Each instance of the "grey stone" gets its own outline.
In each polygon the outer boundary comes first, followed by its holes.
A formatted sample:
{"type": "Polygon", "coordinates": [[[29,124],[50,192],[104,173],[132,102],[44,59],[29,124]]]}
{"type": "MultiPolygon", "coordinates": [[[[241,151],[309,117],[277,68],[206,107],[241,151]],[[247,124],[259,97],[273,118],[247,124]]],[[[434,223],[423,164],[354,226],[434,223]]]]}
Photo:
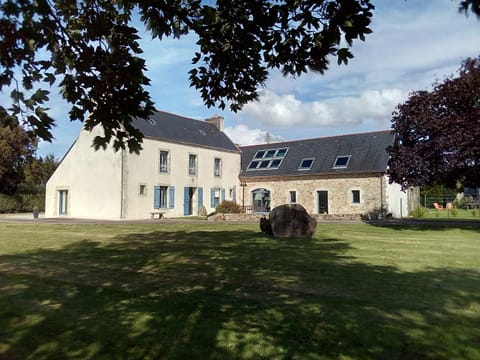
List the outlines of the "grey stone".
{"type": "Polygon", "coordinates": [[[288,237],[311,238],[315,232],[317,223],[316,219],[308,214],[304,207],[298,204],[285,204],[274,208],[269,215],[269,220],[274,238],[275,237],[288,237]]]}
{"type": "Polygon", "coordinates": [[[198,211],[198,216],[207,216],[207,210],[205,206],[202,206],[198,211]]]}

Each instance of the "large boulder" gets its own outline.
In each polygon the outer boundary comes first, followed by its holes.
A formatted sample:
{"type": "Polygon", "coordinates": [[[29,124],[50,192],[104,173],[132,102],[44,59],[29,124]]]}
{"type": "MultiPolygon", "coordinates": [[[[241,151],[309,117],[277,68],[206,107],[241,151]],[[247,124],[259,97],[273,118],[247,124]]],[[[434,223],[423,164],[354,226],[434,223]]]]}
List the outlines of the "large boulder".
{"type": "Polygon", "coordinates": [[[272,231],[274,237],[288,237],[311,238],[315,232],[317,223],[316,219],[308,214],[304,207],[298,204],[286,204],[274,208],[269,215],[269,220],[272,231]]]}

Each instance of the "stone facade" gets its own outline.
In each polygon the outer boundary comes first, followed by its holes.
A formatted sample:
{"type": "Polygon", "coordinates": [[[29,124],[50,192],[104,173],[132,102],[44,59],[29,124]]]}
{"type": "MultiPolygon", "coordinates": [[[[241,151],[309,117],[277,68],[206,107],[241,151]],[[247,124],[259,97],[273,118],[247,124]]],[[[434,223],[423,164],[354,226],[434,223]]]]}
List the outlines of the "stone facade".
{"type": "Polygon", "coordinates": [[[244,201],[245,206],[253,206],[253,195],[255,190],[264,189],[270,192],[270,208],[285,204],[290,204],[293,192],[296,199],[295,203],[300,204],[312,215],[320,215],[319,217],[339,215],[348,216],[355,218],[377,212],[383,208],[386,212],[387,190],[387,181],[386,176],[378,174],[364,174],[306,177],[279,177],[267,179],[256,179],[252,182],[245,178],[245,199],[241,199],[243,194],[239,194],[239,199],[244,201]],[[319,192],[326,192],[327,203],[326,210],[320,210],[319,201],[319,192]]]}

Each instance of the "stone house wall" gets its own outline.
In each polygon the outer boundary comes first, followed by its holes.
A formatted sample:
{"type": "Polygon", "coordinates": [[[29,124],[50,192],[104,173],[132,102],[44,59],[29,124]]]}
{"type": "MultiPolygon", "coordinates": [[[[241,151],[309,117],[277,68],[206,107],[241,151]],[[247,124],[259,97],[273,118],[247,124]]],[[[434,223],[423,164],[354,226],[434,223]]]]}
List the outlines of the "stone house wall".
{"type": "MultiPolygon", "coordinates": [[[[270,191],[271,205],[272,209],[277,206],[290,203],[290,191],[296,191],[296,203],[301,204],[312,215],[319,214],[318,191],[328,191],[328,215],[355,215],[359,216],[376,212],[385,207],[386,195],[386,179],[383,173],[372,174],[338,175],[310,177],[282,177],[258,179],[244,179],[245,197],[244,202],[245,206],[252,206],[252,191],[262,188],[270,191]],[[354,203],[352,191],[359,190],[360,198],[359,203],[354,203]]],[[[241,202],[243,194],[238,194],[241,202]]]]}

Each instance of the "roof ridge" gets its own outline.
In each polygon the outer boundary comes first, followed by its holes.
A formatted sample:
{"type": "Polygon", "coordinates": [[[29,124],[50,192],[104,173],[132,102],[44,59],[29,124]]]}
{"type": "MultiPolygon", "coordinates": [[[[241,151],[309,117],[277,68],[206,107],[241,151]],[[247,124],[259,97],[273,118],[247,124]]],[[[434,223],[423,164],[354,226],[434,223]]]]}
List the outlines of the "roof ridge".
{"type": "Polygon", "coordinates": [[[188,117],[183,115],[175,114],[175,113],[163,110],[158,110],[158,109],[151,115],[153,116],[157,113],[162,113],[173,116],[182,118],[186,120],[197,121],[197,122],[206,123],[204,120],[194,119],[196,118],[188,117]]]}
{"type": "Polygon", "coordinates": [[[292,143],[306,141],[322,140],[326,139],[339,138],[358,135],[371,135],[381,133],[392,133],[393,135],[393,130],[373,130],[371,131],[362,132],[356,133],[343,134],[337,135],[332,135],[320,137],[292,140],[288,140],[279,142],[265,143],[255,144],[249,145],[239,146],[239,148],[244,148],[262,146],[272,146],[292,143]]]}

